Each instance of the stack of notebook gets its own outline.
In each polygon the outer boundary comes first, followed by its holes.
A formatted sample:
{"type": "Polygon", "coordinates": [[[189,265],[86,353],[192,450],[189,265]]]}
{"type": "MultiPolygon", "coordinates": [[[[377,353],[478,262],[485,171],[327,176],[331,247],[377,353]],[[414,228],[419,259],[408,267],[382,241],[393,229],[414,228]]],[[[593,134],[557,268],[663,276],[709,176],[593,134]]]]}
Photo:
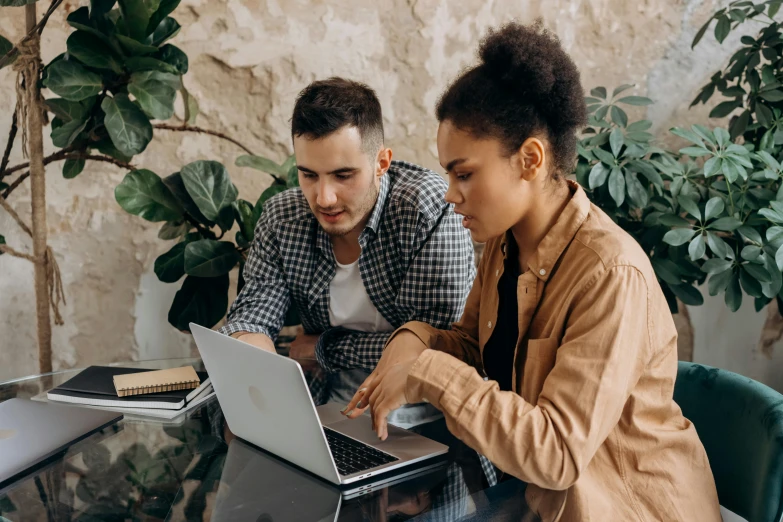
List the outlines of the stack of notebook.
{"type": "Polygon", "coordinates": [[[45,396],[50,401],[62,402],[126,413],[171,419],[197,406],[212,397],[214,393],[206,372],[195,372],[199,380],[183,384],[178,381],[164,382],[155,387],[150,386],[143,377],[143,372],[154,371],[136,368],[97,366],[90,366],[71,379],[51,390],[45,396]],[[135,387],[128,387],[122,380],[140,383],[135,387]]]}

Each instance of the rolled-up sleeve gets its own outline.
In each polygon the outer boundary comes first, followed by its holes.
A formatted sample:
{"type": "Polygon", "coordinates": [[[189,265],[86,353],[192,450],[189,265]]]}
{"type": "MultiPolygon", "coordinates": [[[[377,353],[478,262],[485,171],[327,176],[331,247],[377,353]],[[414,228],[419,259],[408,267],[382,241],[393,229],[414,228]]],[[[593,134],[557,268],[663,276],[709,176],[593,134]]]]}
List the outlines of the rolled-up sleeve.
{"type": "Polygon", "coordinates": [[[585,285],[573,302],[569,319],[556,354],[555,364],[545,381],[536,404],[530,404],[514,392],[501,391],[495,381],[486,381],[469,365],[446,353],[434,350],[426,350],[414,364],[407,380],[406,397],[409,402],[427,400],[443,411],[449,428],[456,436],[487,457],[501,469],[525,481],[549,490],[564,490],[573,485],[619,421],[632,389],[639,379],[650,353],[649,293],[645,277],[633,266],[617,266],[603,271],[585,285]]]}

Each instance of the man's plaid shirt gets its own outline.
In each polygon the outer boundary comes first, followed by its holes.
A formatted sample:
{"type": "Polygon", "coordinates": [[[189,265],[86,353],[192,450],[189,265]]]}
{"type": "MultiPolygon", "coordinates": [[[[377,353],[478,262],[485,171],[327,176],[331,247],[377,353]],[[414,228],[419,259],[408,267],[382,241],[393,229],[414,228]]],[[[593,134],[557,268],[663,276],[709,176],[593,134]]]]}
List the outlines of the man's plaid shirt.
{"type": "MultiPolygon", "coordinates": [[[[412,320],[422,321],[444,330],[460,318],[475,275],[474,253],[469,233],[461,225],[461,219],[444,200],[447,183],[434,172],[409,163],[394,161],[381,181],[378,199],[365,228],[359,238],[361,249],[359,268],[367,293],[379,312],[395,329],[412,320]]],[[[316,347],[316,357],[326,373],[359,368],[372,372],[381,357],[383,348],[391,332],[370,333],[331,327],[329,320],[329,285],[337,271],[330,238],[318,223],[301,190],[297,188],[280,193],[266,202],[243,273],[245,285],[230,309],[227,324],[219,331],[228,335],[241,331],[265,334],[274,340],[281,329],[286,311],[292,300],[299,312],[305,333],[321,334],[316,347]]],[[[328,396],[324,380],[311,382],[311,391],[317,404],[324,403],[328,396]]]]}

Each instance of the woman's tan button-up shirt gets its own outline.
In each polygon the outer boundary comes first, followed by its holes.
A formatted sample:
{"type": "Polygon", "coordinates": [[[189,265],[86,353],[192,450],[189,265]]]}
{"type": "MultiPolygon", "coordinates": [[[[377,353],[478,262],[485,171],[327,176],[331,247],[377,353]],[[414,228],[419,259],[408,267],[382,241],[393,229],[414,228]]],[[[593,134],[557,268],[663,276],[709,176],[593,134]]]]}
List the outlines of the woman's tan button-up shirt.
{"type": "Polygon", "coordinates": [[[488,458],[503,471],[527,482],[526,503],[545,521],[721,521],[717,493],[706,454],[694,428],[672,398],[677,369],[677,335],[670,311],[647,256],[636,241],[589,201],[581,186],[568,182],[573,196],[559,218],[540,244],[517,284],[519,337],[514,358],[513,392],[500,391],[496,382],[482,378],[482,351],[499,316],[497,282],[503,272],[506,236],[488,242],[461,321],[449,332],[415,321],[400,328],[412,331],[429,347],[415,363],[407,380],[406,397],[409,402],[429,401],[443,411],[450,431],[488,458]]]}

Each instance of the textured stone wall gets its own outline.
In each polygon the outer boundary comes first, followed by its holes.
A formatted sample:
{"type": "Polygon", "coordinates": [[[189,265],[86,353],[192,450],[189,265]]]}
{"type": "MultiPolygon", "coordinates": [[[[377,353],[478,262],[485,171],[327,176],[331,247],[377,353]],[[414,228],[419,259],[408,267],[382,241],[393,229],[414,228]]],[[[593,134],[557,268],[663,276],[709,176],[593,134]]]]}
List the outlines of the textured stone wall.
{"type": "MultiPolygon", "coordinates": [[[[183,82],[201,103],[198,125],[228,133],[258,153],[281,160],[291,151],[287,121],[297,91],[314,79],[340,75],[364,81],[376,89],[383,104],[387,138],[396,156],[436,169],[434,104],[440,92],[461,69],[473,62],[477,39],[490,27],[515,17],[528,23],[538,17],[557,34],[580,67],[585,88],[634,82],[636,94],[648,95],[658,102],[645,112],[660,133],[672,126],[705,121],[708,108],[687,109],[699,86],[732,55],[740,35],[734,35],[720,47],[710,36],[693,52],[689,47],[696,30],[722,2],[715,0],[588,0],[508,1],[386,0],[382,2],[269,0],[184,0],[174,15],[184,28],[174,40],[190,57],[190,71],[183,82]]],[[[191,340],[167,326],[166,312],[177,287],[158,282],[152,271],[154,259],[169,246],[155,237],[158,227],[123,212],[114,201],[113,189],[125,173],[111,166],[91,165],[76,180],[63,180],[58,163],[47,167],[47,192],[50,241],[62,270],[68,302],[64,309],[65,325],[54,329],[54,367],[63,368],[110,361],[166,357],[191,354],[191,340]]],[[[37,371],[32,268],[28,262],[3,255],[0,259],[0,380],[37,371]]],[[[164,176],[195,159],[218,159],[226,164],[244,199],[254,200],[270,181],[266,175],[232,165],[241,151],[232,144],[204,135],[156,131],[156,141],[134,162],[164,176]]],[[[62,51],[69,31],[63,17],[85,2],[66,0],[44,32],[43,53],[46,62],[62,51]]],[[[6,68],[0,72],[0,139],[7,130],[14,101],[14,74],[6,68]]],[[[761,326],[743,336],[748,346],[732,357],[753,362],[747,372],[764,379],[767,357],[755,352],[761,326]]],[[[15,41],[23,33],[23,8],[1,8],[0,33],[15,41]]],[[[0,231],[12,246],[24,251],[31,243],[0,210],[0,231]]],[[[10,203],[29,221],[29,192],[26,186],[13,194],[10,203]]],[[[694,323],[694,335],[708,356],[714,341],[694,323]]],[[[11,164],[22,160],[18,142],[11,164]]],[[[715,349],[735,353],[734,347],[725,346],[715,349]]]]}

